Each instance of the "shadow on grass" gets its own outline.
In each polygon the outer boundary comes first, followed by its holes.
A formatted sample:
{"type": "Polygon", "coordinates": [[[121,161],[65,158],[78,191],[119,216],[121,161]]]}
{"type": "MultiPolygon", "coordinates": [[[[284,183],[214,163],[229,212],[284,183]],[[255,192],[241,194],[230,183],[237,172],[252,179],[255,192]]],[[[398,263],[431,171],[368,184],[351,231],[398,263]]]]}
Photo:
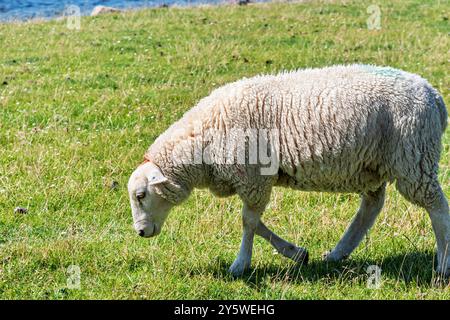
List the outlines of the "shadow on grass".
{"type": "MultiPolygon", "coordinates": [[[[381,268],[382,278],[396,281],[405,285],[430,286],[433,282],[434,277],[433,266],[435,258],[435,252],[423,251],[425,252],[412,252],[388,256],[382,260],[362,259],[350,259],[340,262],[335,262],[331,263],[322,261],[318,259],[312,261],[307,265],[297,265],[283,257],[279,257],[279,264],[275,260],[270,264],[253,266],[252,269],[241,278],[244,282],[253,287],[258,288],[267,284],[267,277],[271,278],[272,280],[285,281],[293,283],[310,282],[330,282],[328,283],[347,281],[366,283],[369,275],[367,268],[373,265],[377,266],[381,268]]],[[[228,269],[232,262],[219,258],[209,264],[196,272],[212,274],[214,277],[233,282],[233,278],[228,274],[228,269]]]]}

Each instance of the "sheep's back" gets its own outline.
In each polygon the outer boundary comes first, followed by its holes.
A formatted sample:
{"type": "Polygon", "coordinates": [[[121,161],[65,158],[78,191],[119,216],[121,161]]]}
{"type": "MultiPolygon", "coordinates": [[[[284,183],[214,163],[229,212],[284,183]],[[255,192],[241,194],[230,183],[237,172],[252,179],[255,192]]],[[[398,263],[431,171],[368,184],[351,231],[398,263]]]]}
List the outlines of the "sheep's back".
{"type": "MultiPolygon", "coordinates": [[[[437,92],[423,79],[416,75],[394,69],[361,65],[353,65],[304,70],[244,79],[217,89],[201,101],[155,141],[148,152],[150,158],[159,164],[164,162],[170,167],[174,147],[187,140],[205,140],[204,133],[209,131],[221,133],[238,144],[242,142],[242,137],[230,135],[233,129],[247,130],[255,129],[276,130],[279,134],[279,184],[305,190],[362,192],[378,188],[385,181],[394,180],[403,168],[413,168],[420,157],[418,150],[428,143],[438,149],[445,122],[442,117],[446,115],[445,106],[436,107],[437,92]]],[[[214,163],[217,173],[223,181],[232,180],[234,184],[240,181],[240,171],[224,170],[222,164],[214,163]]],[[[217,149],[212,152],[220,155],[222,150],[217,149]]]]}
{"type": "Polygon", "coordinates": [[[396,69],[365,66],[352,66],[309,70],[302,72],[284,74],[263,79],[255,79],[254,85],[247,85],[247,96],[252,98],[243,100],[245,105],[240,107],[244,119],[237,122],[245,122],[250,127],[277,129],[279,133],[280,184],[304,190],[337,191],[361,192],[376,189],[385,181],[394,179],[396,174],[395,162],[401,153],[397,148],[404,148],[402,157],[409,149],[408,145],[415,144],[421,135],[432,138],[440,134],[439,128],[429,128],[433,133],[423,129],[426,122],[432,122],[438,113],[429,99],[434,89],[422,78],[396,69]]]}

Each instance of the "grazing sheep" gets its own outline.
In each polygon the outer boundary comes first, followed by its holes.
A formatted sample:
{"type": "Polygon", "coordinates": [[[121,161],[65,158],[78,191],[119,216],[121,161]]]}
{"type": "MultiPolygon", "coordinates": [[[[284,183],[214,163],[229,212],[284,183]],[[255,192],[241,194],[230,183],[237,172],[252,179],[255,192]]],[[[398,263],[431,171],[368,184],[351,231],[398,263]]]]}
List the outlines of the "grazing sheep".
{"type": "Polygon", "coordinates": [[[260,218],[269,200],[272,187],[279,185],[301,190],[341,192],[355,192],[361,194],[361,205],[356,215],[336,247],[324,257],[328,261],[338,261],[350,255],[373,224],[383,205],[386,183],[395,181],[398,190],[406,199],[426,209],[430,216],[437,241],[439,272],[448,275],[450,271],[449,247],[450,241],[450,220],[448,203],[438,181],[438,165],[441,149],[441,139],[447,124],[447,110],[440,95],[427,81],[416,75],[392,68],[363,65],[352,65],[313,69],[309,69],[244,79],[221,87],[202,100],[156,140],[145,155],[145,161],[132,174],[128,186],[135,228],[140,236],[149,237],[158,235],[170,209],[187,198],[194,187],[208,188],[218,196],[239,195],[243,201],[243,237],[239,253],[229,271],[237,277],[250,267],[254,234],[260,235],[271,243],[281,254],[298,262],[307,262],[307,251],[280,238],[266,227],[260,218]]]}

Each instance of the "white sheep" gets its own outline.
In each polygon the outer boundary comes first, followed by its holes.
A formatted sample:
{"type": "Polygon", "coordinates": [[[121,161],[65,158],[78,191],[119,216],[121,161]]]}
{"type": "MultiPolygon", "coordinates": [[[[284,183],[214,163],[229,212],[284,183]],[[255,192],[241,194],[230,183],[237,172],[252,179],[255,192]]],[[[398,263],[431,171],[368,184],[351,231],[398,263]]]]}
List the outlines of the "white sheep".
{"type": "Polygon", "coordinates": [[[187,198],[194,187],[208,188],[218,196],[239,195],[243,201],[243,236],[239,254],[229,270],[233,275],[239,276],[250,267],[254,234],[260,235],[267,240],[282,254],[298,262],[306,263],[308,258],[306,249],[298,247],[278,237],[261,222],[260,218],[269,201],[272,187],[279,185],[301,190],[341,192],[356,192],[361,194],[361,206],[339,243],[324,257],[328,261],[338,261],[350,255],[373,224],[383,205],[386,183],[396,181],[397,190],[408,200],[425,208],[429,213],[437,241],[439,272],[448,275],[450,271],[450,220],[448,203],[438,181],[438,165],[441,149],[441,139],[447,124],[447,111],[441,96],[427,81],[416,75],[392,68],[363,65],[350,65],[296,71],[245,79],[223,86],[201,101],[155,141],[145,155],[145,161],[132,173],[128,186],[135,229],[141,236],[148,237],[158,235],[170,209],[187,198]]]}

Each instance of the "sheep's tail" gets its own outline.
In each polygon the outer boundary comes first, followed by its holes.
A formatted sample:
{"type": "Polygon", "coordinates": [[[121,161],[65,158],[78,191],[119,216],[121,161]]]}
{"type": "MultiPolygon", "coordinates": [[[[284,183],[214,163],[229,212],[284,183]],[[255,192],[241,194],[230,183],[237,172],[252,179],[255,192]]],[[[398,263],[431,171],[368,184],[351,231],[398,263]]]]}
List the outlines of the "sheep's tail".
{"type": "Polygon", "coordinates": [[[437,94],[436,98],[436,102],[440,115],[441,120],[441,124],[442,132],[444,133],[448,124],[449,119],[448,118],[448,114],[446,106],[442,97],[440,94],[437,94]]]}

